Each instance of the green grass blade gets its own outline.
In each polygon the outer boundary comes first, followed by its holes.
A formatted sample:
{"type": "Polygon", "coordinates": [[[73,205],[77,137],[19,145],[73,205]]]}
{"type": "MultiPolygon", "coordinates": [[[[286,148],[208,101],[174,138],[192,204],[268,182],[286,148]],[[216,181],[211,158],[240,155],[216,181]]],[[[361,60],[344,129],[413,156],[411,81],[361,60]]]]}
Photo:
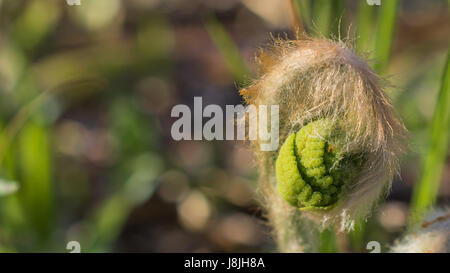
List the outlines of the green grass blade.
{"type": "Polygon", "coordinates": [[[345,33],[345,31],[347,27],[346,20],[345,20],[347,1],[345,0],[336,0],[332,1],[333,3],[332,8],[331,29],[331,34],[337,38],[341,38],[345,33]]]}
{"type": "Polygon", "coordinates": [[[423,170],[421,178],[415,186],[413,191],[411,211],[411,224],[419,221],[424,212],[435,203],[442,178],[442,172],[449,145],[450,131],[450,49],[447,58],[444,73],[442,79],[441,87],[431,125],[431,142],[428,150],[424,158],[423,166],[423,170]]]}
{"type": "Polygon", "coordinates": [[[345,0],[335,0],[331,1],[323,0],[315,0],[311,6],[311,1],[307,0],[292,0],[294,10],[300,19],[304,29],[308,33],[312,32],[316,35],[322,35],[329,38],[331,32],[335,37],[341,37],[341,31],[345,29],[341,27],[344,13],[347,1],[345,0]]]}
{"type": "Polygon", "coordinates": [[[373,51],[373,30],[374,26],[373,21],[374,7],[369,5],[364,1],[360,1],[358,9],[357,22],[357,37],[356,48],[359,53],[364,52],[373,51]]]}
{"type": "Polygon", "coordinates": [[[338,250],[336,242],[336,234],[334,230],[326,229],[322,231],[321,231],[319,236],[320,240],[319,251],[321,253],[334,253],[338,252],[338,250]]]}
{"type": "Polygon", "coordinates": [[[390,0],[388,1],[383,1],[379,11],[377,31],[377,35],[374,54],[375,54],[376,63],[374,68],[378,73],[382,73],[385,69],[388,63],[391,51],[392,44],[396,26],[397,12],[399,1],[397,0],[390,0]]]}
{"type": "Polygon", "coordinates": [[[329,37],[331,18],[333,7],[333,2],[335,1],[323,0],[315,0],[313,4],[313,26],[315,30],[316,30],[318,35],[322,35],[326,37],[329,37]]]}
{"type": "Polygon", "coordinates": [[[226,64],[228,68],[232,74],[235,80],[240,84],[244,84],[247,76],[251,75],[250,71],[247,66],[236,45],[231,38],[224,27],[214,15],[210,15],[205,21],[205,25],[209,35],[220,52],[223,57],[226,64]]]}
{"type": "Polygon", "coordinates": [[[295,11],[298,15],[299,19],[300,19],[303,26],[304,31],[309,32],[311,29],[311,4],[309,0],[292,0],[295,11]]]}
{"type": "Polygon", "coordinates": [[[51,167],[50,144],[49,134],[45,125],[38,121],[34,120],[27,124],[19,135],[19,155],[21,175],[21,188],[19,192],[19,198],[28,221],[34,229],[43,238],[48,235],[52,226],[53,212],[53,201],[51,177],[51,167]]]}
{"type": "Polygon", "coordinates": [[[356,223],[354,230],[348,233],[348,237],[352,252],[364,252],[365,248],[364,241],[366,236],[367,230],[367,223],[365,222],[359,222],[361,223],[356,223]]]}

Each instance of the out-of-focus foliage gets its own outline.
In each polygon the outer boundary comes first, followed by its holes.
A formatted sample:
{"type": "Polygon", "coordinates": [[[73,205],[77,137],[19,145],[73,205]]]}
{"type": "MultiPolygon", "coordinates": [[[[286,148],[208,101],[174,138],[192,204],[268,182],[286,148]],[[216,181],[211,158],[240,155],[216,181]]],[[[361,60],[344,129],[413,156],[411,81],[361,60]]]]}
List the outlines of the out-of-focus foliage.
{"type": "Polygon", "coordinates": [[[450,128],[450,51],[449,51],[443,73],[441,86],[435,111],[430,128],[431,133],[430,142],[430,147],[423,160],[423,173],[421,178],[414,190],[413,200],[411,210],[412,214],[412,218],[416,217],[415,221],[419,220],[423,213],[433,205],[435,204],[438,193],[440,187],[441,177],[447,155],[447,151],[449,146],[450,128]]]}

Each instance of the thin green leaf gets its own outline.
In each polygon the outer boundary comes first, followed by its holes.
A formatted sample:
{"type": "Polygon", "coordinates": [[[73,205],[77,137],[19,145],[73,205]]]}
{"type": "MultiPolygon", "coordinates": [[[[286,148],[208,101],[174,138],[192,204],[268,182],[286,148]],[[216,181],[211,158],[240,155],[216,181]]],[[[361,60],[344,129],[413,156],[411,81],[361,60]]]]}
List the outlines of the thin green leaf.
{"type": "Polygon", "coordinates": [[[205,24],[206,28],[211,38],[223,57],[226,64],[236,81],[240,84],[244,83],[247,75],[248,77],[251,73],[247,66],[236,45],[231,38],[224,27],[220,22],[214,15],[211,15],[206,19],[205,24]]]}
{"type": "Polygon", "coordinates": [[[413,192],[411,211],[411,219],[410,223],[412,224],[420,220],[424,212],[435,203],[442,178],[442,173],[449,145],[450,131],[450,50],[449,50],[442,79],[441,87],[431,125],[430,145],[423,162],[423,170],[421,178],[415,186],[413,192]]]}
{"type": "Polygon", "coordinates": [[[374,26],[373,22],[374,6],[369,5],[364,1],[360,1],[358,9],[357,22],[357,40],[356,47],[359,52],[365,52],[373,50],[373,32],[374,26]]]}
{"type": "Polygon", "coordinates": [[[397,11],[399,0],[390,0],[388,1],[384,1],[380,7],[380,12],[378,18],[377,35],[375,49],[374,53],[375,55],[376,63],[374,69],[379,73],[383,72],[386,67],[388,63],[391,51],[396,24],[397,11]]]}
{"type": "Polygon", "coordinates": [[[343,31],[345,31],[346,27],[346,22],[345,17],[347,2],[346,0],[334,0],[333,3],[332,10],[331,27],[331,31],[334,36],[338,38],[342,38],[343,31]]]}
{"type": "Polygon", "coordinates": [[[336,242],[336,236],[334,230],[326,229],[320,232],[320,239],[319,252],[322,253],[334,253],[338,252],[338,250],[336,242]]]}
{"type": "Polygon", "coordinates": [[[20,167],[22,175],[21,180],[21,190],[19,194],[19,198],[28,221],[39,234],[44,238],[50,232],[53,216],[53,201],[51,175],[52,171],[51,169],[50,142],[48,128],[39,121],[33,120],[25,125],[19,136],[19,149],[20,167]]]}
{"type": "Polygon", "coordinates": [[[311,11],[311,5],[309,0],[292,0],[293,2],[293,6],[303,26],[304,31],[309,32],[311,29],[311,15],[310,17],[311,11]]]}
{"type": "Polygon", "coordinates": [[[326,37],[329,37],[331,18],[333,7],[333,2],[335,1],[323,0],[315,0],[313,4],[313,24],[318,33],[316,34],[321,35],[322,35],[326,37]]]}

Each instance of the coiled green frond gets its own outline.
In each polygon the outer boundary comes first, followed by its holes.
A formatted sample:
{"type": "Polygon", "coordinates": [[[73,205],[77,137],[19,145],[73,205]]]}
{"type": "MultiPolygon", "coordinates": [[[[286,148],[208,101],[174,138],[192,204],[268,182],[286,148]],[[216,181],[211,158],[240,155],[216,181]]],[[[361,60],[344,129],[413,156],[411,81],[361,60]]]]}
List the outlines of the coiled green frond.
{"type": "Polygon", "coordinates": [[[335,205],[339,198],[343,185],[346,180],[354,178],[361,166],[361,159],[356,155],[345,155],[336,139],[339,134],[339,130],[334,125],[331,120],[325,119],[321,119],[312,122],[304,126],[296,133],[290,135],[282,146],[279,153],[276,163],[277,188],[280,195],[288,202],[292,205],[305,210],[314,209],[328,209],[335,205]]]}

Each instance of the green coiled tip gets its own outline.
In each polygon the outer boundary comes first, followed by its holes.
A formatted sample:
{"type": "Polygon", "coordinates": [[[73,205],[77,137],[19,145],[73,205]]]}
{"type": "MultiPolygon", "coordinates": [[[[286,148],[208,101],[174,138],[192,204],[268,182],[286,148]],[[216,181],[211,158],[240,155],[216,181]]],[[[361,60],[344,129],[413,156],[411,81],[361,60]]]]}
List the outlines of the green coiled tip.
{"type": "Polygon", "coordinates": [[[290,135],[281,147],[276,163],[276,170],[277,186],[279,194],[290,204],[304,210],[324,210],[332,208],[337,202],[342,192],[342,187],[345,182],[352,179],[360,170],[362,161],[360,156],[352,155],[346,155],[342,153],[337,140],[340,134],[339,130],[333,124],[331,120],[325,119],[320,119],[309,123],[303,127],[296,133],[290,135]]]}

